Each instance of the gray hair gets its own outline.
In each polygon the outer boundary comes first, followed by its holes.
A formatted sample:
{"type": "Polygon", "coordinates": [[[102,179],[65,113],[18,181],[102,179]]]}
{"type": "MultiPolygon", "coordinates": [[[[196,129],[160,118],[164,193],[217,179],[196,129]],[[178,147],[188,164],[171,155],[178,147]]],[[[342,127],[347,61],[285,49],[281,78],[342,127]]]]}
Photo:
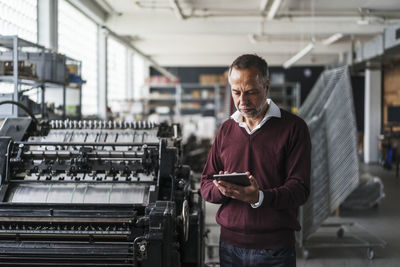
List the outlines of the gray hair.
{"type": "Polygon", "coordinates": [[[233,68],[240,70],[247,69],[254,67],[258,70],[261,81],[264,84],[268,82],[269,78],[269,74],[268,65],[266,61],[262,58],[259,56],[255,54],[244,54],[235,59],[231,65],[229,69],[229,75],[230,75],[233,68]]]}

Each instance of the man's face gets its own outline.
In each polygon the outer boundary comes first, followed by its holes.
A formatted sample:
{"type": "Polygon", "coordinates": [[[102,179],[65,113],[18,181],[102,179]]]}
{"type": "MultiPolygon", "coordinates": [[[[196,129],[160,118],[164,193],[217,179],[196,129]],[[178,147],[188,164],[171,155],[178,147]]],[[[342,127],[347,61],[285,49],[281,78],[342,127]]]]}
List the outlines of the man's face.
{"type": "Polygon", "coordinates": [[[231,89],[232,96],[236,109],[246,118],[253,119],[262,116],[263,109],[265,105],[268,89],[269,83],[263,84],[256,68],[252,67],[253,68],[240,70],[235,68],[232,68],[229,78],[231,89]]]}

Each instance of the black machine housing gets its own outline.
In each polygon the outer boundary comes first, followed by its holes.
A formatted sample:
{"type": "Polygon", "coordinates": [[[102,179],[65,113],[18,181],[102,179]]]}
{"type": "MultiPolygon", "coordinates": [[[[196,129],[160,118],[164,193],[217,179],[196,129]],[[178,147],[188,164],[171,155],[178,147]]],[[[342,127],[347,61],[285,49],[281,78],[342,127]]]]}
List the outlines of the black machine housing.
{"type": "Polygon", "coordinates": [[[179,125],[160,125],[144,122],[80,121],[55,121],[43,123],[39,128],[28,118],[7,118],[0,130],[0,265],[48,265],[137,266],[150,267],[203,266],[204,258],[203,232],[204,228],[203,204],[190,174],[190,168],[182,164],[181,142],[179,125]]]}

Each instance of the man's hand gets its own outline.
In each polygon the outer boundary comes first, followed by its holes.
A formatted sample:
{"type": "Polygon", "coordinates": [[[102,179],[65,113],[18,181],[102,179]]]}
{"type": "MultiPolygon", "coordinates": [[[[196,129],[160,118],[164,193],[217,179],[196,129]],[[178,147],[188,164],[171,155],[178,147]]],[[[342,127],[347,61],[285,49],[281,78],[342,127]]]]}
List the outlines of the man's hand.
{"type": "MultiPolygon", "coordinates": [[[[259,200],[259,189],[256,181],[252,175],[248,172],[245,173],[249,176],[250,185],[245,187],[226,182],[226,181],[219,180],[219,181],[215,180],[213,181],[215,185],[223,195],[231,198],[236,199],[252,204],[257,203],[259,200]]],[[[220,171],[219,174],[228,174],[228,172],[226,172],[220,171]]]]}

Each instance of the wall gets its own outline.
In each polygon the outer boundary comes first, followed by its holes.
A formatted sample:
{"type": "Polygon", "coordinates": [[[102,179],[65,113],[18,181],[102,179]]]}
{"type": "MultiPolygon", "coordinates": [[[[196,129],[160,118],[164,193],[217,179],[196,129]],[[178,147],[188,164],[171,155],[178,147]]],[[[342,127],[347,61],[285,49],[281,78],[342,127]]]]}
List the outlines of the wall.
{"type": "Polygon", "coordinates": [[[384,66],[383,77],[384,88],[383,101],[383,124],[386,125],[388,121],[388,107],[395,106],[400,107],[400,61],[384,66]]]}
{"type": "Polygon", "coordinates": [[[353,96],[355,108],[356,121],[357,127],[357,131],[360,132],[364,132],[364,109],[365,87],[365,77],[360,75],[361,76],[353,76],[351,77],[351,81],[353,92],[353,96]]]}

